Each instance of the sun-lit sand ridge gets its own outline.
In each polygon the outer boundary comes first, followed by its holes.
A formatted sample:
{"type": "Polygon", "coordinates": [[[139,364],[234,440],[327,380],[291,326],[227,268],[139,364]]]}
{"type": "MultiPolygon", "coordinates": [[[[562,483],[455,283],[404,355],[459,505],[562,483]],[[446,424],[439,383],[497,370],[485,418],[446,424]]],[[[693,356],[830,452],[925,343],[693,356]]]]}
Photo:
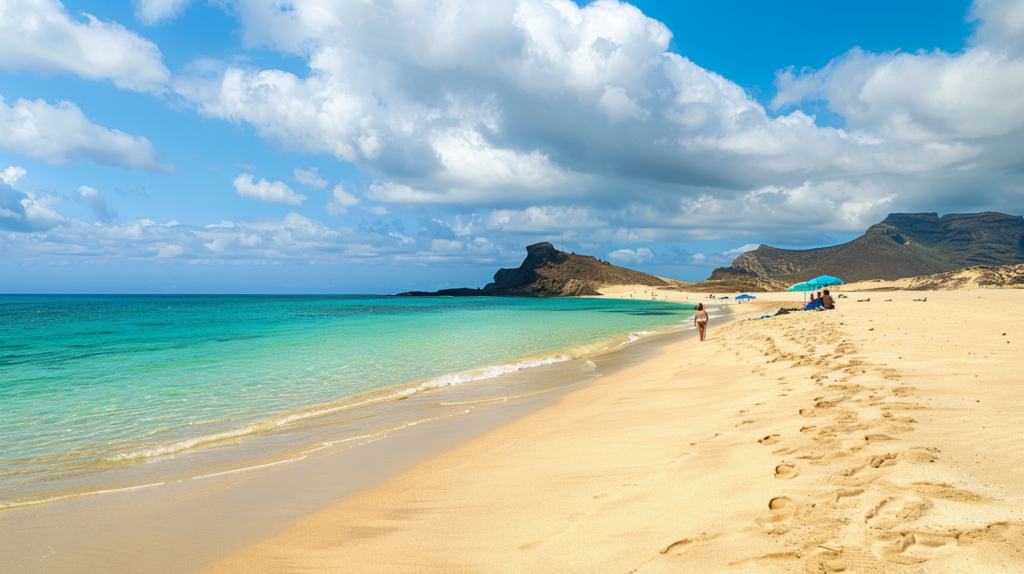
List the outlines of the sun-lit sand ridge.
{"type": "MultiPolygon", "coordinates": [[[[433,459],[383,485],[301,520],[287,531],[211,566],[209,572],[1017,572],[1024,570],[1024,376],[1020,372],[1024,351],[1024,289],[944,292],[849,293],[836,311],[794,314],[711,327],[707,343],[689,340],[667,347],[664,355],[563,397],[557,405],[529,415],[433,459]]],[[[734,306],[740,319],[795,299],[793,294],[759,294],[758,303],[734,306]]],[[[621,287],[607,296],[620,297],[632,290],[621,287]]],[[[687,293],[668,292],[670,299],[686,299],[687,293]]]]}

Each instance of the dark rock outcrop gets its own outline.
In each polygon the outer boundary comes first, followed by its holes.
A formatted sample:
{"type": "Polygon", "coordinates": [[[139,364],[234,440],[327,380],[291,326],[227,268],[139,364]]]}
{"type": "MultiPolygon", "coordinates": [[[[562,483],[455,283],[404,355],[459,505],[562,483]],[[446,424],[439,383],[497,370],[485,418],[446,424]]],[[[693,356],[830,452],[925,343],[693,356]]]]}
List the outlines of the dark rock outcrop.
{"type": "Polygon", "coordinates": [[[870,227],[864,235],[848,243],[830,247],[806,250],[784,250],[763,245],[736,258],[730,267],[717,269],[712,275],[737,277],[746,274],[759,278],[791,283],[804,281],[823,274],[838,276],[848,282],[876,279],[891,280],[947,272],[975,265],[1003,265],[1024,263],[1024,218],[991,212],[973,214],[950,214],[940,217],[935,213],[891,214],[880,223],[870,227]]]}
{"type": "Polygon", "coordinates": [[[597,290],[601,285],[627,285],[668,286],[669,282],[661,278],[613,265],[593,257],[559,251],[550,243],[545,242],[527,246],[527,255],[520,267],[513,269],[500,269],[494,276],[494,281],[483,288],[495,292],[542,296],[578,296],[599,294],[597,290]]]}
{"type": "Polygon", "coordinates": [[[527,255],[520,267],[499,269],[494,276],[494,281],[481,289],[449,289],[436,292],[412,292],[399,294],[406,296],[491,296],[562,297],[600,295],[598,289],[603,285],[644,285],[654,287],[667,287],[674,283],[661,278],[610,264],[592,257],[559,251],[550,243],[545,242],[527,246],[527,255]]]}

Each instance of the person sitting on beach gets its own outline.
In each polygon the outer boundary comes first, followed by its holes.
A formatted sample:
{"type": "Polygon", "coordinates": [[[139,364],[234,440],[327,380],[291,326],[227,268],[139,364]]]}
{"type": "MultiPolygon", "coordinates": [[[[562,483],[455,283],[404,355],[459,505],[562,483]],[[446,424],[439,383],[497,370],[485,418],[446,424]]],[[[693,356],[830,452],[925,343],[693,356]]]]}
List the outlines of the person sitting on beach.
{"type": "Polygon", "coordinates": [[[700,341],[704,341],[705,340],[707,324],[709,319],[707,312],[705,311],[702,303],[698,303],[694,318],[694,325],[698,328],[700,341]]]}
{"type": "Polygon", "coordinates": [[[824,290],[822,298],[823,307],[826,309],[834,309],[835,307],[834,300],[830,294],[829,290],[824,290]]]}
{"type": "Polygon", "coordinates": [[[806,311],[809,310],[814,310],[823,309],[823,299],[819,298],[812,298],[812,300],[802,309],[806,311]]]}

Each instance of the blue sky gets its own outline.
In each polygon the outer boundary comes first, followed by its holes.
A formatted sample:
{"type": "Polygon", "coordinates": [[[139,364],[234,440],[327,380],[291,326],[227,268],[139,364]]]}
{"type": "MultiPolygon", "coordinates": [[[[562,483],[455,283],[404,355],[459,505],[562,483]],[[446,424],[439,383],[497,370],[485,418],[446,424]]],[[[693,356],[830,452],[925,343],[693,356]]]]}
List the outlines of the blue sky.
{"type": "Polygon", "coordinates": [[[528,243],[565,238],[566,248],[676,279],[699,280],[756,244],[807,248],[849,240],[892,211],[1024,211],[1024,98],[1024,1],[859,3],[844,6],[818,2],[658,2],[574,4],[565,0],[328,1],[155,0],[115,1],[0,0],[0,292],[289,293],[390,292],[487,283],[497,266],[517,266],[528,243]]]}

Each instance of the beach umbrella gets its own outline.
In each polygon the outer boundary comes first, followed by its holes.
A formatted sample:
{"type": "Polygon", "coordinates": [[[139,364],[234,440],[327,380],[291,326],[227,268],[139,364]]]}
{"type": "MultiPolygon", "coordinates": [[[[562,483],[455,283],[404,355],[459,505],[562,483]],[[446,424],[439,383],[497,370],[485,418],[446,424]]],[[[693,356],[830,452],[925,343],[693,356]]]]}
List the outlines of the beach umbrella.
{"type": "Polygon", "coordinates": [[[756,299],[756,297],[748,294],[742,294],[738,296],[735,299],[739,300],[744,299],[756,299]]]}
{"type": "Polygon", "coordinates": [[[839,285],[845,282],[841,279],[833,276],[823,275],[805,282],[815,288],[827,287],[835,285],[839,285]]]}
{"type": "Polygon", "coordinates": [[[812,285],[808,282],[802,282],[791,286],[786,290],[789,291],[802,292],[818,290],[818,286],[812,285]]]}

